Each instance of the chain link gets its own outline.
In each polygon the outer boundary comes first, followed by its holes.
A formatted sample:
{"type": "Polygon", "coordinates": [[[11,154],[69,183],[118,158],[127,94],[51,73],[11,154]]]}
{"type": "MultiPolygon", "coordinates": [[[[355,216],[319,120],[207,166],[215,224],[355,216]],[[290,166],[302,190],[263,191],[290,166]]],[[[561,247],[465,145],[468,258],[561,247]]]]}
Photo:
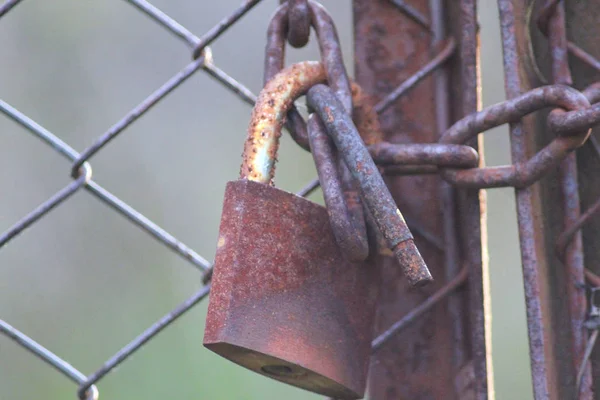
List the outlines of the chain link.
{"type": "Polygon", "coordinates": [[[311,23],[311,17],[309,7],[308,0],[288,0],[289,7],[288,16],[288,28],[287,39],[290,45],[296,48],[304,47],[309,42],[311,23]]]}
{"type": "Polygon", "coordinates": [[[516,98],[489,107],[475,114],[466,117],[454,124],[440,139],[440,143],[463,143],[482,132],[509,122],[515,122],[533,112],[549,107],[562,107],[554,110],[548,115],[548,129],[557,136],[545,147],[523,164],[519,163],[507,166],[466,169],[468,170],[448,169],[442,170],[442,178],[458,186],[481,188],[501,187],[510,186],[518,188],[526,187],[534,183],[562,161],[572,151],[584,144],[590,133],[590,127],[600,121],[600,104],[590,107],[589,102],[581,92],[563,85],[554,85],[534,89],[516,98]]]}

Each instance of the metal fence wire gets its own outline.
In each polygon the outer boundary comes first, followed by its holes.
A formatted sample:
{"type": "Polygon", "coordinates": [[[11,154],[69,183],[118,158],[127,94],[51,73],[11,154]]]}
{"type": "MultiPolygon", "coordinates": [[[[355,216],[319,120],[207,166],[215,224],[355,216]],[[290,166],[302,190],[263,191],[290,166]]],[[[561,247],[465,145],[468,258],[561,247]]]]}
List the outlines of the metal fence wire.
{"type": "MultiPolygon", "coordinates": [[[[148,2],[140,0],[128,0],[129,3],[183,41],[193,50],[194,60],[186,66],[99,137],[97,141],[80,153],[42,126],[4,101],[0,100],[0,110],[8,117],[15,121],[69,160],[72,164],[74,180],[14,225],[0,236],[0,248],[55,208],[63,203],[77,191],[83,188],[152,236],[168,248],[188,261],[208,278],[211,268],[210,262],[129,205],[92,180],[92,169],[88,160],[112,140],[200,69],[204,71],[248,104],[253,105],[256,97],[251,91],[219,68],[214,64],[209,45],[256,5],[261,0],[247,1],[223,19],[203,36],[198,37],[160,10],[148,2]]],[[[176,308],[162,318],[124,347],[92,374],[87,376],[65,361],[4,321],[0,320],[0,331],[65,375],[79,386],[79,397],[83,399],[98,399],[98,391],[95,384],[116,367],[137,351],[148,341],[208,295],[211,284],[207,284],[176,308]]],[[[12,0],[4,3],[0,8],[0,17],[4,17],[12,9],[19,4],[22,0],[12,0]]]]}
{"type": "MultiPolygon", "coordinates": [[[[381,166],[384,174],[392,175],[437,174],[455,187],[486,188],[511,186],[519,189],[529,186],[566,159],[576,149],[588,142],[600,157],[600,146],[590,134],[590,128],[600,122],[600,85],[595,84],[580,92],[570,87],[570,77],[555,75],[555,85],[540,87],[468,116],[457,122],[441,135],[438,143],[401,145],[384,142],[370,144],[369,151],[375,162],[381,166]],[[556,136],[547,146],[531,158],[509,166],[480,168],[477,156],[465,143],[482,132],[501,124],[517,122],[526,115],[541,109],[559,107],[548,115],[548,125],[556,136]]],[[[77,384],[79,399],[98,399],[97,385],[105,376],[209,294],[212,266],[209,261],[94,181],[90,159],[196,72],[202,70],[249,105],[254,105],[257,98],[250,90],[223,71],[214,62],[209,45],[261,1],[247,0],[199,38],[146,0],[125,0],[185,43],[192,51],[192,61],[98,138],[94,143],[80,153],[49,131],[4,101],[0,100],[0,111],[47,144],[71,163],[73,181],[36,208],[0,236],[0,248],[63,203],[79,190],[84,189],[197,268],[203,275],[203,286],[189,298],[125,346],[93,373],[87,376],[5,321],[0,320],[0,331],[77,384]]],[[[542,32],[549,33],[556,54],[554,68],[564,71],[564,54],[571,53],[600,72],[600,61],[567,40],[564,30],[557,30],[554,23],[549,30],[548,21],[556,19],[559,1],[548,1],[538,18],[542,32]]],[[[440,289],[374,340],[373,351],[378,351],[390,339],[467,281],[469,271],[463,268],[440,289]]],[[[374,111],[380,114],[443,64],[455,53],[457,46],[452,38],[440,42],[436,55],[374,107],[374,111]]],[[[557,253],[568,260],[569,245],[580,229],[600,208],[600,199],[582,215],[576,215],[558,240],[557,253]]],[[[306,23],[301,14],[290,13],[288,41],[297,48],[307,43],[306,23]]],[[[432,29],[430,19],[402,1],[392,1],[396,8],[427,31],[432,29]]],[[[437,248],[444,249],[446,242],[409,219],[407,223],[411,230],[437,248]]],[[[591,349],[596,337],[595,333],[588,342],[585,355],[581,355],[578,381],[584,379],[591,349]]],[[[23,0],[9,0],[0,7],[1,18],[23,0]]],[[[315,179],[299,192],[299,196],[306,196],[319,186],[319,180],[315,179]]],[[[600,277],[585,269],[586,278],[594,286],[600,286],[600,277]]],[[[591,329],[599,329],[593,318],[599,312],[592,306],[587,322],[591,329]]],[[[306,143],[298,130],[290,129],[297,143],[306,148],[306,143]]],[[[307,8],[306,1],[292,1],[290,7],[307,8]]],[[[573,330],[582,330],[578,324],[573,330]]]]}

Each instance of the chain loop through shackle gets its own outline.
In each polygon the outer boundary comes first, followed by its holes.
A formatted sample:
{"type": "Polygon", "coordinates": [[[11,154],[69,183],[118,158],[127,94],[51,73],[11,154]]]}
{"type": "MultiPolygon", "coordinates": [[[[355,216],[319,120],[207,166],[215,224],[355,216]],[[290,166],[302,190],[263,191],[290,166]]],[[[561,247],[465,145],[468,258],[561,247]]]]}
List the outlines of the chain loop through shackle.
{"type": "Polygon", "coordinates": [[[432,277],[414,242],[414,239],[404,219],[356,128],[350,116],[344,112],[343,104],[339,100],[332,89],[322,84],[318,84],[309,89],[307,96],[308,105],[320,119],[326,131],[332,139],[354,178],[359,184],[363,198],[376,223],[403,270],[404,274],[412,286],[421,286],[432,281],[432,277]]]}
{"type": "Polygon", "coordinates": [[[364,199],[388,245],[398,260],[410,284],[414,286],[421,286],[431,281],[432,277],[414,243],[414,239],[383,180],[354,124],[332,89],[322,84],[325,80],[325,71],[322,64],[317,62],[302,62],[286,68],[279,73],[265,85],[258,98],[253,113],[244,150],[240,178],[269,184],[274,174],[274,168],[283,121],[294,100],[308,90],[308,101],[319,117],[360,187],[364,199]]]}
{"type": "MultiPolygon", "coordinates": [[[[345,164],[338,156],[328,137],[319,130],[318,123],[310,125],[314,131],[313,137],[320,136],[315,145],[320,149],[312,154],[319,173],[319,179],[322,183],[323,193],[334,235],[338,244],[347,258],[353,261],[363,261],[369,256],[369,244],[365,216],[361,198],[353,179],[345,164]]],[[[309,0],[302,2],[287,1],[280,6],[272,18],[267,33],[267,40],[264,78],[266,83],[284,67],[285,39],[292,31],[291,23],[296,18],[295,23],[303,23],[294,13],[301,14],[294,7],[301,8],[299,3],[305,3],[307,8],[302,13],[310,18],[310,24],[315,30],[329,85],[333,88],[349,114],[352,112],[352,91],[342,58],[341,48],[334,23],[325,8],[317,2],[309,0]]],[[[307,124],[293,106],[288,115],[288,130],[297,144],[309,152],[311,146],[308,139],[307,124]]]]}
{"type": "MultiPolygon", "coordinates": [[[[334,232],[346,232],[346,235],[338,235],[336,239],[341,248],[346,250],[346,256],[351,260],[361,260],[375,252],[380,254],[392,256],[381,233],[377,227],[373,217],[368,208],[364,208],[364,214],[355,215],[347,212],[347,208],[361,208],[359,187],[344,190],[338,175],[339,171],[335,161],[339,156],[320,119],[316,116],[310,115],[307,125],[311,151],[316,167],[320,184],[327,208],[331,224],[334,232]],[[363,237],[357,228],[364,229],[361,221],[351,220],[351,218],[364,218],[369,231],[371,243],[363,237]],[[369,245],[374,246],[371,250],[369,245]]],[[[383,137],[376,113],[365,95],[357,84],[352,83],[353,114],[352,118],[365,145],[380,143],[383,137]]],[[[346,182],[353,183],[353,177],[350,175],[346,177],[346,182]]]]}
{"type": "MultiPolygon", "coordinates": [[[[324,7],[315,1],[308,0],[311,21],[311,25],[315,30],[322,59],[327,75],[329,85],[334,88],[336,94],[341,100],[347,110],[352,110],[352,99],[350,82],[345,69],[340,45],[335,26],[330,16],[324,7]]],[[[263,80],[265,84],[280,71],[284,68],[286,36],[289,28],[288,11],[290,6],[289,2],[284,2],[276,11],[271,19],[267,31],[267,41],[265,55],[264,78],[263,80]]],[[[305,122],[294,106],[288,111],[286,127],[294,140],[300,147],[308,151],[310,150],[305,122]]]]}

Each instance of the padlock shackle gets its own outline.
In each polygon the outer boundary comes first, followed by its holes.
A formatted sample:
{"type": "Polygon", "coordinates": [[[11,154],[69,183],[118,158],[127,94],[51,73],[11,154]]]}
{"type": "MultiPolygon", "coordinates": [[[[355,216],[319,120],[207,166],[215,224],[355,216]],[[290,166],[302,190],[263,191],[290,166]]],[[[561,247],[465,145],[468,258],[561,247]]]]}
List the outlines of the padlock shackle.
{"type": "Polygon", "coordinates": [[[368,150],[364,144],[354,124],[333,91],[325,85],[319,84],[312,87],[307,94],[307,101],[309,106],[320,118],[327,132],[334,142],[354,178],[359,184],[362,193],[362,197],[375,220],[389,247],[394,253],[411,285],[422,285],[432,281],[432,277],[426,265],[414,243],[413,237],[402,215],[388,189],[368,150]]]}
{"type": "MultiPolygon", "coordinates": [[[[260,93],[254,108],[248,130],[248,134],[244,149],[243,160],[240,172],[240,178],[267,184],[272,183],[281,130],[286,114],[296,98],[304,94],[313,85],[325,81],[324,69],[321,63],[305,62],[288,67],[270,80],[260,93]]],[[[359,193],[354,187],[353,179],[344,162],[333,155],[334,148],[326,134],[318,131],[315,132],[317,144],[312,143],[317,147],[312,148],[323,189],[332,228],[338,244],[347,258],[352,261],[364,261],[369,255],[369,246],[362,203],[359,193]],[[348,179],[338,179],[338,173],[348,174],[348,179]]]]}
{"type": "MultiPolygon", "coordinates": [[[[351,114],[352,106],[352,95],[350,81],[344,63],[340,44],[336,28],[330,15],[322,5],[314,1],[310,0],[308,2],[311,20],[311,25],[314,29],[317,37],[322,61],[325,67],[328,83],[342,102],[346,111],[351,114]]],[[[267,40],[265,57],[264,80],[265,84],[284,68],[286,39],[289,30],[288,21],[289,4],[285,2],[278,8],[271,19],[267,32],[267,40]]],[[[309,144],[306,124],[296,108],[292,107],[288,113],[288,119],[286,126],[295,142],[305,150],[309,151],[309,144]]]]}
{"type": "MultiPolygon", "coordinates": [[[[356,190],[350,173],[344,163],[334,157],[331,161],[337,164],[336,173],[328,174],[326,180],[331,183],[324,191],[324,195],[336,239],[346,256],[353,261],[362,261],[368,256],[369,250],[365,220],[362,202],[356,190]]],[[[345,67],[340,44],[335,25],[327,10],[320,4],[311,0],[306,3],[310,25],[315,30],[323,64],[325,68],[329,85],[335,92],[349,114],[353,112],[353,99],[350,81],[345,67]]],[[[268,29],[264,77],[266,83],[284,67],[286,39],[294,27],[288,26],[293,20],[300,22],[298,18],[294,18],[294,5],[288,1],[280,6],[272,18],[268,29]]],[[[287,128],[295,142],[307,151],[315,152],[309,142],[307,125],[296,109],[292,107],[288,114],[287,128]]],[[[322,153],[335,154],[335,148],[327,149],[329,138],[321,142],[322,153]]],[[[331,168],[326,166],[320,167],[318,156],[315,160],[318,170],[331,168]]],[[[324,180],[320,173],[322,185],[324,180]]]]}
{"type": "Polygon", "coordinates": [[[274,176],[275,165],[281,132],[287,113],[293,105],[294,100],[303,95],[314,85],[326,82],[326,74],[322,63],[314,61],[305,61],[286,68],[272,78],[261,91],[253,108],[246,141],[244,147],[243,160],[240,172],[240,179],[245,179],[270,185],[274,176]]]}

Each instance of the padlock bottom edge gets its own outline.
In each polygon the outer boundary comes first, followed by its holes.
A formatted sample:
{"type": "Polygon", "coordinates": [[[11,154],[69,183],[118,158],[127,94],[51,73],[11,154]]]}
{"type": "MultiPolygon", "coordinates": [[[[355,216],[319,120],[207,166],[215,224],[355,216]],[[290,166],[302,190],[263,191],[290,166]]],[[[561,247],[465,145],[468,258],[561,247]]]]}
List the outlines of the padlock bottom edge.
{"type": "Polygon", "coordinates": [[[209,350],[243,367],[262,375],[308,391],[338,399],[349,400],[355,400],[364,398],[364,388],[360,394],[344,385],[313,371],[296,364],[291,363],[271,355],[263,353],[230,343],[220,342],[205,342],[202,344],[209,350]]]}

